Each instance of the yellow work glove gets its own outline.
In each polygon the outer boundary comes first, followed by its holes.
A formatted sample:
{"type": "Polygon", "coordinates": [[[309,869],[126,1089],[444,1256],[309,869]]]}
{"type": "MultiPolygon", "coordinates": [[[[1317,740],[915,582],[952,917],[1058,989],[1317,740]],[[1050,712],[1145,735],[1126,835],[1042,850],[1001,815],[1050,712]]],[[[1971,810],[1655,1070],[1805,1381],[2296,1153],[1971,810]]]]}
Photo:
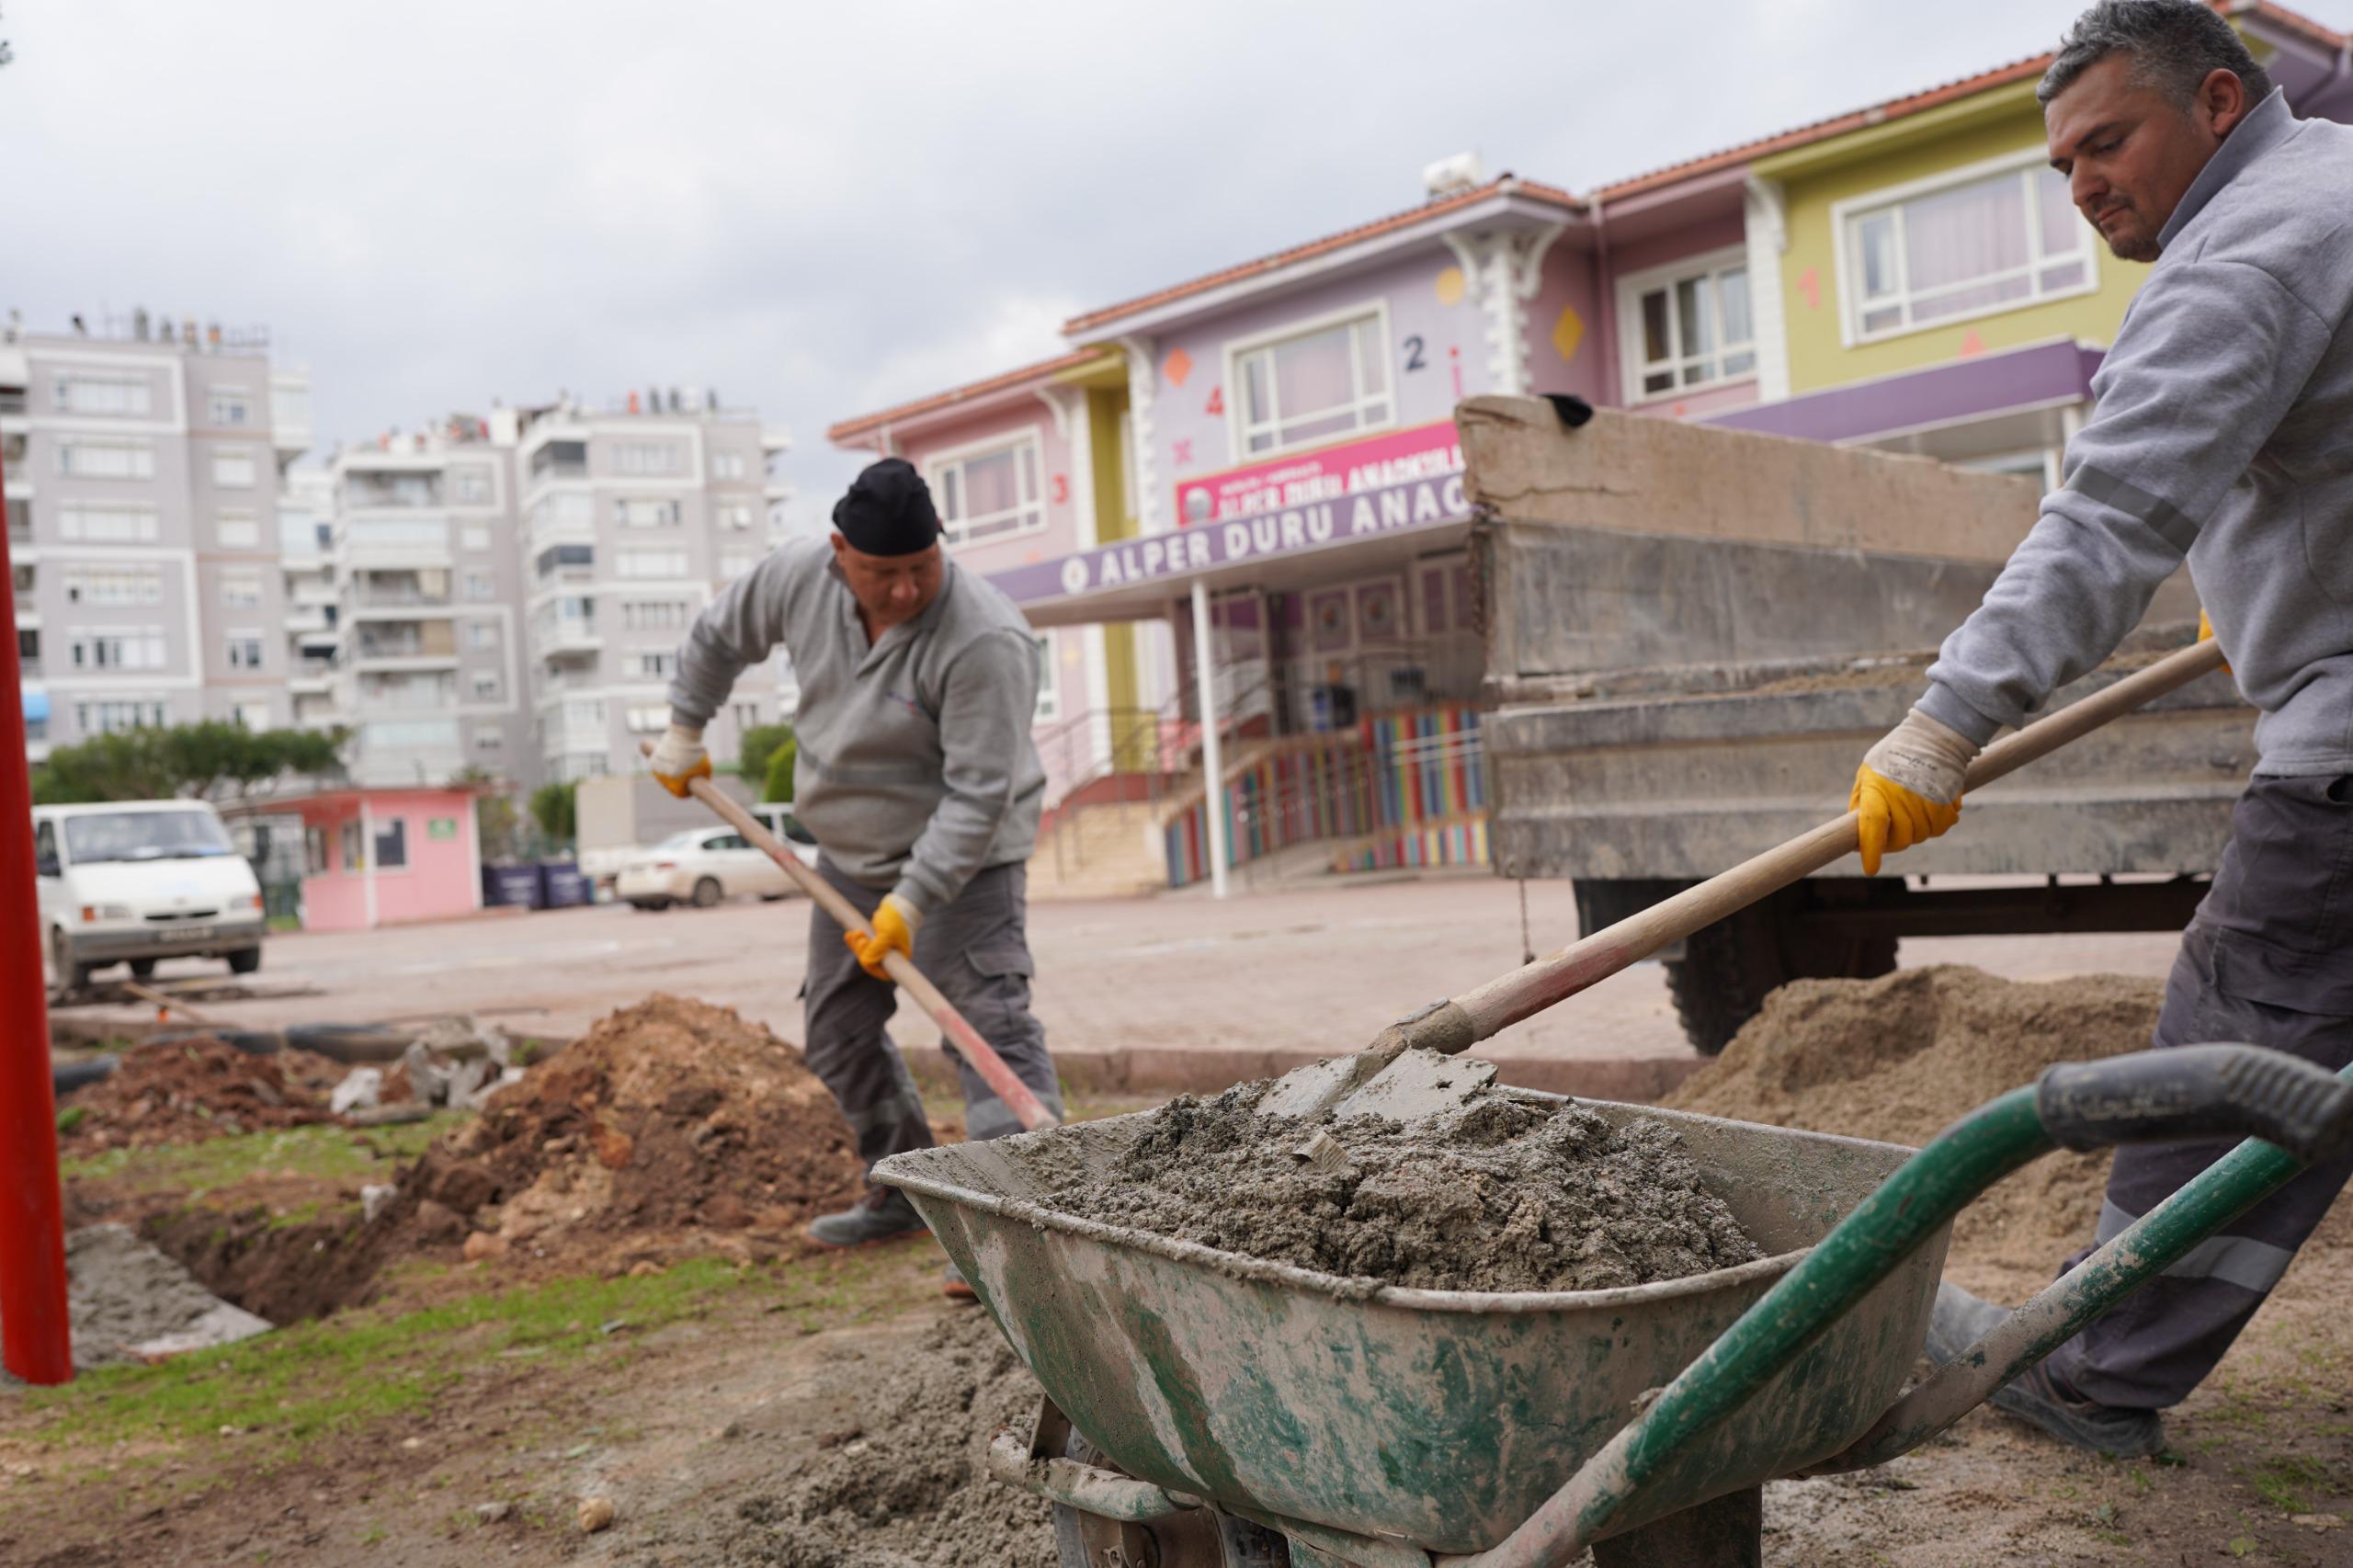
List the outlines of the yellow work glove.
{"type": "Polygon", "coordinates": [[[876,980],[890,979],[883,966],[887,955],[893,951],[912,957],[912,943],[924,917],[919,911],[894,892],[884,897],[872,917],[873,936],[855,930],[845,931],[845,942],[866,971],[876,980]]]}
{"type": "Polygon", "coordinates": [[[702,744],[702,729],[672,722],[648,760],[653,776],[673,795],[683,799],[688,796],[690,782],[695,778],[710,778],[713,769],[707,751],[702,744]]]}
{"type": "Polygon", "coordinates": [[[1850,793],[1850,808],[1859,814],[1859,846],[1866,875],[1877,875],[1883,852],[1903,850],[1949,831],[1959,820],[1967,766],[1979,748],[1972,742],[1915,708],[1904,722],[1866,754],[1850,793]]]}
{"type": "MultiPolygon", "coordinates": [[[[2207,613],[2201,608],[2200,615],[2197,641],[2201,642],[2214,639],[2215,633],[2207,613]]],[[[2230,664],[2226,660],[2221,666],[2225,674],[2233,673],[2230,664]]]]}

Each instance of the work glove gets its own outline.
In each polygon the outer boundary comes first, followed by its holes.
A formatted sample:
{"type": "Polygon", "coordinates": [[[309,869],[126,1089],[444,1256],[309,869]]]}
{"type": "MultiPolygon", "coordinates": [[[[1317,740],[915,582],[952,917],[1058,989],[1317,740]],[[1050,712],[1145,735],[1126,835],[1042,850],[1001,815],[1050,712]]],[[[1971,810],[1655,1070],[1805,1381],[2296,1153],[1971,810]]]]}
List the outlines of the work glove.
{"type": "Polygon", "coordinates": [[[887,894],[872,916],[873,936],[853,929],[845,932],[845,941],[866,972],[877,980],[890,979],[883,966],[888,954],[893,951],[912,957],[912,943],[923,919],[921,912],[896,893],[887,894]]]}
{"type": "Polygon", "coordinates": [[[692,778],[711,777],[712,768],[709,755],[702,744],[702,729],[672,722],[650,757],[650,768],[655,779],[676,797],[688,798],[692,778]]]}
{"type": "MultiPolygon", "coordinates": [[[[2197,641],[2201,642],[2214,639],[2215,634],[2212,626],[2207,613],[2200,608],[2197,641]]],[[[2221,666],[2223,672],[2227,674],[2233,673],[2230,664],[2226,660],[2221,666]]]]}
{"type": "Polygon", "coordinates": [[[1915,707],[1899,726],[1866,753],[1850,793],[1850,808],[1859,813],[1859,846],[1866,874],[1876,875],[1884,851],[1900,851],[1949,831],[1958,821],[1967,767],[1979,748],[1966,738],[1915,707]]]}

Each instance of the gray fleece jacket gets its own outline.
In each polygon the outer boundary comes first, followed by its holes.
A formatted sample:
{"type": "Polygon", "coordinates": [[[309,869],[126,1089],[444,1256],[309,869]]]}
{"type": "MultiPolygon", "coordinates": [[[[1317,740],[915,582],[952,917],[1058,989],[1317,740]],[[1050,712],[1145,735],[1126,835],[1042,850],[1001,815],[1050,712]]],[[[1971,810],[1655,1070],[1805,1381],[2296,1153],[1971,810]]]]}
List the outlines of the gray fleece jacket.
{"type": "Polygon", "coordinates": [[[991,866],[1027,859],[1034,846],[1045,780],[1031,734],[1039,677],[1037,647],[1027,622],[999,590],[948,562],[940,594],[921,616],[870,642],[827,541],[814,540],[782,547],[733,584],[697,619],[681,648],[669,695],[676,722],[699,727],[710,722],[743,671],[784,645],[800,684],[794,810],[834,865],[860,884],[893,892],[926,914],[953,899],[975,872],[991,866]]]}
{"type": "Polygon", "coordinates": [[[2258,774],[2353,774],[2353,128],[2294,118],[2276,90],[2230,133],[2159,234],[2163,253],[2128,309],[2118,339],[2094,380],[2095,411],[2063,454],[2064,487],[2044,499],[2040,518],[1972,617],[1943,643],[1922,710],[1982,744],[2110,653],[2184,558],[2243,693],[2258,710],[2258,774]]]}

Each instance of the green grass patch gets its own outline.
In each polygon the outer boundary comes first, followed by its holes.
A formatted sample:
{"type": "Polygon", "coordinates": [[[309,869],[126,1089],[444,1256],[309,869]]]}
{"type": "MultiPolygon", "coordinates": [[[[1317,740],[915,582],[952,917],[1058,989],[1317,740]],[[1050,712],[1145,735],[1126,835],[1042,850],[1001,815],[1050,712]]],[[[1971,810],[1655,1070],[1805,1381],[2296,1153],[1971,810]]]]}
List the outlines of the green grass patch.
{"type": "Polygon", "coordinates": [[[2245,1473],[2247,1483],[2266,1503],[2291,1515],[2313,1512],[2313,1497],[2337,1493],[2341,1488],[2325,1465],[2315,1460],[2301,1456],[2273,1456],[2245,1473]]]}
{"type": "Polygon", "coordinates": [[[324,1125],[238,1134],[199,1142],[142,1149],[118,1149],[62,1161],[64,1180],[124,1179],[139,1190],[168,1190],[196,1199],[211,1189],[287,1171],[334,1182],[381,1178],[396,1162],[415,1160],[433,1141],[465,1119],[469,1112],[440,1111],[425,1120],[358,1131],[324,1125]]]}
{"type": "Polygon", "coordinates": [[[96,1369],[62,1388],[28,1390],[22,1403],[39,1417],[27,1437],[57,1448],[168,1447],[222,1443],[221,1429],[233,1428],[238,1454],[267,1463],[292,1456],[316,1439],[344,1436],[425,1410],[469,1372],[506,1360],[542,1367],[577,1359],[602,1346],[632,1358],[649,1332],[700,1316],[725,1300],[753,1298],[762,1313],[784,1315],[805,1333],[892,1315],[937,1290],[938,1252],[906,1245],[745,1268],[719,1259],[693,1260],[648,1278],[563,1280],[493,1292],[404,1313],[367,1309],[292,1326],[222,1349],[184,1356],[160,1365],[96,1369]]]}

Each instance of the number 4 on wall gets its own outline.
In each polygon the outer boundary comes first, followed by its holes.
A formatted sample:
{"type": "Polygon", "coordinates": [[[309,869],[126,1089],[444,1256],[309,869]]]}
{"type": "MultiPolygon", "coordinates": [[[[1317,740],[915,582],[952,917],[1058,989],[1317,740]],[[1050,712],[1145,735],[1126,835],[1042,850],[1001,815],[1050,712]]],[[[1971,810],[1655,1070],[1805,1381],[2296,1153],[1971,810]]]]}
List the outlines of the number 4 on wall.
{"type": "Polygon", "coordinates": [[[1222,396],[1222,385],[1212,387],[1204,408],[1205,415],[1212,416],[1222,416],[1225,411],[1222,396]]]}

